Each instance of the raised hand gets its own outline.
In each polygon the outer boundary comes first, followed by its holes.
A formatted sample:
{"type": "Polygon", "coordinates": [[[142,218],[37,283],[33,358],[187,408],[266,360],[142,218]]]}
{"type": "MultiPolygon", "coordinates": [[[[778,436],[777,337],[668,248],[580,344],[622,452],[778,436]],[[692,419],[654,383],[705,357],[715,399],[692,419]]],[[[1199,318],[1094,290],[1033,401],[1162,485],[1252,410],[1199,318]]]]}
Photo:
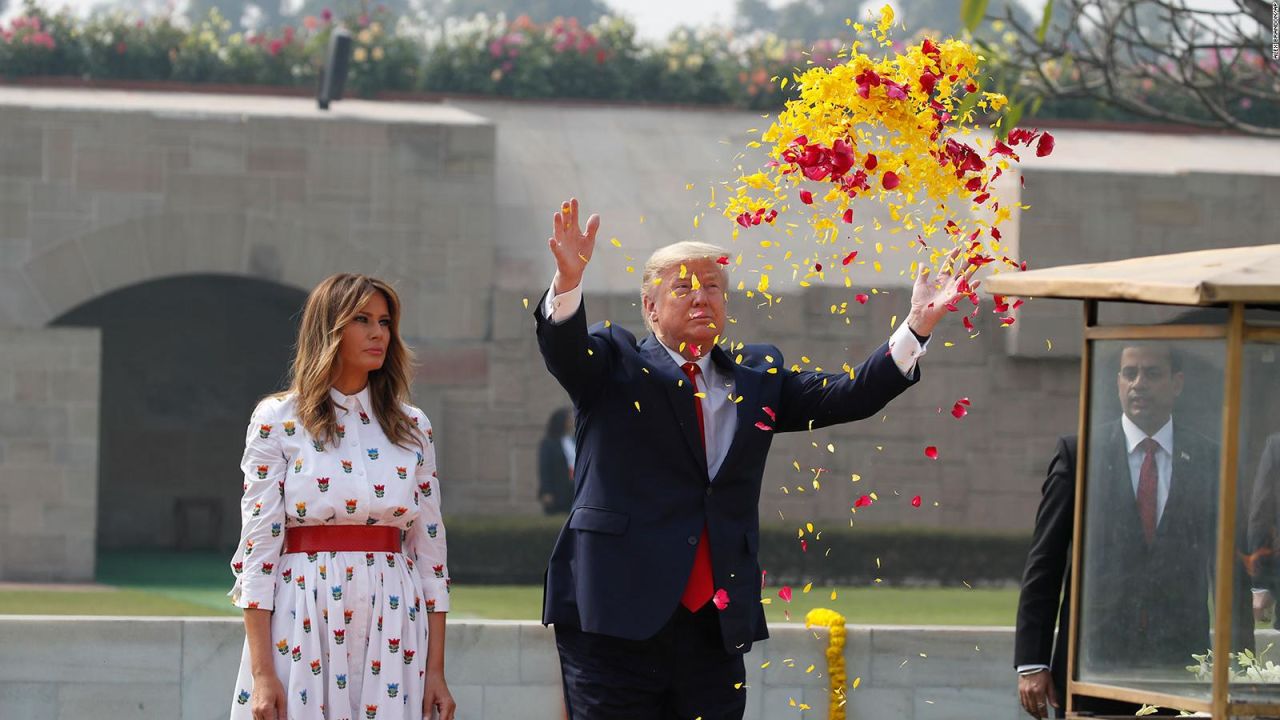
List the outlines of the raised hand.
{"type": "Polygon", "coordinates": [[[554,285],[555,293],[562,293],[580,285],[583,273],[592,256],[596,235],[600,222],[599,216],[594,214],[587,219],[585,233],[581,227],[579,217],[579,204],[575,197],[562,204],[560,211],[553,216],[553,236],[548,239],[548,246],[557,261],[557,272],[554,285]]]}
{"type": "Polygon", "coordinates": [[[979,265],[971,265],[964,269],[957,269],[956,264],[962,249],[957,247],[948,257],[936,278],[931,278],[930,268],[922,268],[916,277],[912,291],[911,308],[907,321],[910,328],[919,335],[930,335],[938,322],[951,311],[958,300],[976,290],[981,282],[970,282],[979,265]]]}

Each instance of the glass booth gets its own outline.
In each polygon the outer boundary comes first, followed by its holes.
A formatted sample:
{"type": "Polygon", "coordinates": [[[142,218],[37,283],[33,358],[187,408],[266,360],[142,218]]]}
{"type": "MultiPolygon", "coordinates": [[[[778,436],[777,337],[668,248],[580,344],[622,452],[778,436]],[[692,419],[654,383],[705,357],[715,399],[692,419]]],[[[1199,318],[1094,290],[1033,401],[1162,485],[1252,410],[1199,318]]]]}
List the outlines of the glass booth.
{"type": "Polygon", "coordinates": [[[1280,594],[1280,245],[1205,251],[993,275],[983,285],[989,293],[1027,298],[1071,298],[1085,301],[1075,515],[1068,601],[1069,605],[1067,717],[1132,717],[1142,706],[1156,706],[1163,716],[1185,711],[1215,718],[1280,717],[1280,625],[1272,603],[1280,594]]]}

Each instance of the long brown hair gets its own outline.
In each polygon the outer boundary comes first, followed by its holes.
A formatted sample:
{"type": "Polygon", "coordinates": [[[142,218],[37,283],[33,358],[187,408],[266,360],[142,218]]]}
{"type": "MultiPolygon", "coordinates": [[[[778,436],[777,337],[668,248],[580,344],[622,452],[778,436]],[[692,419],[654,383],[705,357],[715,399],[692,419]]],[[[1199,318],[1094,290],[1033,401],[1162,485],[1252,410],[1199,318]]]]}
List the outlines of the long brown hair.
{"type": "Polygon", "coordinates": [[[338,372],[339,347],[344,329],[375,293],[382,293],[388,305],[390,338],[382,367],[370,373],[368,387],[374,413],[386,437],[400,447],[422,443],[415,436],[416,427],[401,405],[408,402],[413,366],[413,352],[403,342],[399,333],[401,302],[395,290],[385,281],[360,274],[340,273],[328,277],[313,289],[306,302],[299,329],[289,389],[280,395],[296,394],[298,420],[312,437],[326,444],[336,438],[338,425],[335,405],[329,393],[338,372]]]}

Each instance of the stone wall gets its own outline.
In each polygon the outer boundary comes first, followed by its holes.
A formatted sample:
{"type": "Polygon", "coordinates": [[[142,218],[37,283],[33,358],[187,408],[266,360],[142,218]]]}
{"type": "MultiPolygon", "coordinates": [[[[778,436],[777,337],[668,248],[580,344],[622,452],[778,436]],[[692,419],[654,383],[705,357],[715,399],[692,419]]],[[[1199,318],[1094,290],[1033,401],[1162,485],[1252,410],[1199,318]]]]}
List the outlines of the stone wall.
{"type": "Polygon", "coordinates": [[[36,581],[92,581],[95,568],[95,541],[97,520],[100,333],[94,329],[0,329],[0,579],[36,581]]]}
{"type": "MultiPolygon", "coordinates": [[[[171,278],[234,276],[305,291],[330,272],[353,270],[383,275],[396,282],[406,302],[405,336],[420,352],[415,397],[436,425],[446,511],[451,514],[536,513],[536,447],[548,414],[566,399],[537,356],[528,304],[538,301],[553,267],[545,248],[548,218],[560,199],[574,194],[608,223],[587,283],[589,315],[639,329],[636,268],[654,247],[688,236],[727,243],[725,222],[705,207],[708,183],[735,177],[748,131],[767,122],[754,113],[485,101],[438,105],[344,101],[322,114],[307,99],[0,88],[0,328],[42,329],[117,291],[171,278]]],[[[952,322],[940,331],[923,363],[924,380],[877,418],[830,430],[779,438],[765,479],[764,519],[847,524],[855,496],[875,491],[882,502],[856,515],[855,522],[1024,531],[1030,528],[1054,437],[1077,428],[1078,304],[1031,301],[1012,328],[1000,329],[990,312],[981,312],[973,339],[952,322]],[[962,396],[972,401],[971,415],[957,422],[947,411],[962,396]],[[926,444],[939,447],[939,461],[924,458],[926,444]],[[919,494],[925,502],[915,509],[905,500],[919,494]],[[811,485],[819,467],[822,491],[811,485]]],[[[1250,138],[1142,135],[1063,130],[1053,157],[1026,161],[1026,188],[1009,190],[1031,209],[1016,215],[1006,235],[1009,250],[1037,266],[1273,240],[1280,210],[1264,201],[1280,192],[1280,143],[1250,138]]],[[[877,290],[864,307],[833,277],[804,290],[787,271],[775,274],[782,302],[764,310],[737,293],[731,303],[736,338],[779,344],[789,362],[831,369],[861,360],[887,337],[908,306],[901,270],[910,252],[884,252],[884,272],[858,265],[851,276],[859,291],[877,290]],[[849,302],[848,325],[828,308],[849,302]]],[[[238,488],[234,456],[220,452],[199,475],[222,492],[227,534],[233,534],[238,488]]],[[[867,260],[876,242],[891,246],[901,239],[868,227],[859,237],[867,260]]],[[[244,399],[225,396],[217,418],[245,417],[244,399]]],[[[238,439],[244,427],[228,419],[201,431],[238,439]]],[[[200,328],[167,328],[173,342],[183,342],[200,328]]],[[[279,387],[280,373],[259,380],[262,394],[279,387]]],[[[231,337],[227,345],[249,347],[261,337],[231,337]]],[[[276,330],[270,341],[287,346],[288,331],[276,330]]],[[[166,546],[170,536],[159,534],[142,544],[166,546]]],[[[0,498],[0,517],[18,513],[0,498]]],[[[103,474],[100,494],[116,485],[103,474]]]]}
{"type": "MultiPolygon", "coordinates": [[[[131,718],[135,720],[210,720],[227,717],[245,636],[240,619],[178,618],[133,619],[0,616],[0,720],[41,720],[71,717],[131,718]]],[[[1012,665],[1013,629],[849,625],[845,653],[848,681],[860,680],[858,689],[848,689],[848,717],[908,720],[1018,720],[1020,714],[1012,665]]],[[[450,621],[448,628],[446,674],[459,708],[460,720],[545,720],[562,716],[562,692],[552,631],[536,623],[507,621],[450,621]]],[[[771,628],[773,637],[747,654],[747,720],[826,717],[828,695],[825,660],[826,633],[794,624],[771,628]]]]}

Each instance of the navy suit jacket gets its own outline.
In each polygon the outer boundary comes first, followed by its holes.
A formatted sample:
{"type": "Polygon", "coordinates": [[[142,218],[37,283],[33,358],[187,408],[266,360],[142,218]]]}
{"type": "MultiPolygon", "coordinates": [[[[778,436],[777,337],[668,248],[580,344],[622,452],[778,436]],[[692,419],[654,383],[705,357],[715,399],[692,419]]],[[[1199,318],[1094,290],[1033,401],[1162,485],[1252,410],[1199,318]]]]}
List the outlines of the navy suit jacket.
{"type": "Polygon", "coordinates": [[[535,309],[537,340],[548,369],[569,394],[576,412],[575,494],[570,515],[555,544],[546,574],[543,621],[634,641],[653,637],[674,614],[691,571],[703,524],[708,529],[715,587],[727,591],[729,604],[718,616],[727,653],[743,653],[768,635],[761,603],[761,574],[757,559],[759,536],[758,506],[766,458],[774,432],[802,431],[872,416],[920,377],[905,378],[882,344],[853,375],[789,371],[778,348],[770,345],[746,345],[738,362],[717,346],[711,353],[712,362],[734,378],[738,428],[717,476],[710,478],[695,412],[693,388],[660,341],[651,335],[639,342],[624,328],[606,323],[587,328],[585,304],[565,323],[555,326],[542,315],[545,296],[535,309]]]}

